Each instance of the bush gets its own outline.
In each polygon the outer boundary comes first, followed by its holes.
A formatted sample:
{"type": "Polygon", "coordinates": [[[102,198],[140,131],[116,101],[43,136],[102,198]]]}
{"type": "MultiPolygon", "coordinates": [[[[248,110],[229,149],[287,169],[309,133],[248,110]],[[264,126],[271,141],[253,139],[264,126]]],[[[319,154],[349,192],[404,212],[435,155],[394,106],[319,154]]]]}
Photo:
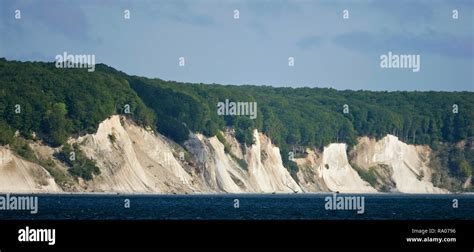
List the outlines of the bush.
{"type": "Polygon", "coordinates": [[[100,169],[96,165],[95,161],[88,158],[85,155],[80,149],[78,145],[69,146],[69,144],[65,144],[60,152],[57,157],[66,164],[69,168],[69,173],[75,177],[80,177],[86,180],[91,180],[93,177],[93,175],[100,175],[100,169]]]}
{"type": "Polygon", "coordinates": [[[37,162],[37,158],[34,152],[29,145],[27,141],[21,138],[15,138],[13,141],[11,146],[13,151],[23,158],[29,161],[33,162],[37,162]]]}
{"type": "Polygon", "coordinates": [[[41,159],[43,160],[39,160],[39,164],[48,171],[48,172],[59,186],[64,187],[68,182],[69,181],[67,175],[62,171],[57,168],[56,165],[52,159],[41,159]]]}
{"type": "Polygon", "coordinates": [[[472,175],[472,168],[468,162],[467,160],[464,160],[460,163],[459,168],[459,169],[461,176],[466,177],[468,177],[472,175]]]}
{"type": "Polygon", "coordinates": [[[231,157],[239,166],[245,170],[248,170],[248,163],[244,160],[237,157],[231,153],[229,153],[231,157]]]}
{"type": "Polygon", "coordinates": [[[112,144],[114,144],[116,141],[116,136],[113,134],[109,134],[108,137],[112,144]]]}
{"type": "Polygon", "coordinates": [[[2,121],[0,121],[0,145],[5,145],[10,144],[13,140],[14,132],[11,128],[6,122],[2,121]]]}
{"type": "Polygon", "coordinates": [[[223,133],[219,132],[216,135],[216,136],[220,142],[224,145],[224,149],[225,153],[231,153],[231,148],[229,144],[227,142],[225,138],[222,134],[223,133]]]}
{"type": "Polygon", "coordinates": [[[352,165],[362,179],[367,182],[373,187],[376,187],[377,183],[377,175],[375,171],[375,167],[369,167],[368,171],[356,165],[352,165]]]}
{"type": "Polygon", "coordinates": [[[285,166],[294,180],[297,182],[299,182],[299,180],[297,176],[298,170],[299,172],[299,168],[296,163],[296,162],[289,160],[287,166],[285,166]]]}

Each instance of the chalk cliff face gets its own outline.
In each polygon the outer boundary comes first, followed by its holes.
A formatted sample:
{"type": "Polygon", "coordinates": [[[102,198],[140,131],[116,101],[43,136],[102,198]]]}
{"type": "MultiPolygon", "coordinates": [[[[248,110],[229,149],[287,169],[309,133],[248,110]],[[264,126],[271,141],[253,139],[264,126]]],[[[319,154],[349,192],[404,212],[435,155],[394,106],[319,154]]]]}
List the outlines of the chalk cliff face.
{"type": "Polygon", "coordinates": [[[336,144],[331,144],[324,148],[322,163],[321,168],[323,180],[331,191],[350,192],[364,193],[365,192],[376,192],[376,190],[370,186],[367,182],[363,181],[355,170],[350,165],[347,158],[346,145],[338,143],[336,144]]]}
{"type": "MultiPolygon", "coordinates": [[[[96,133],[69,140],[70,144],[78,144],[87,157],[96,161],[102,173],[89,181],[75,180],[73,189],[58,186],[47,170],[37,164],[24,160],[15,154],[6,146],[0,147],[0,192],[51,192],[72,191],[140,193],[275,193],[322,192],[335,191],[351,193],[375,193],[383,187],[395,192],[412,193],[443,193],[448,191],[433,186],[431,182],[431,170],[428,166],[430,151],[429,147],[408,145],[389,135],[378,141],[365,137],[360,138],[358,144],[348,153],[347,146],[342,143],[334,143],[327,146],[322,150],[307,148],[305,156],[294,160],[300,169],[293,178],[283,165],[279,150],[267,136],[255,130],[253,134],[255,142],[249,146],[243,146],[234,137],[232,131],[222,132],[225,144],[216,137],[206,137],[200,134],[191,134],[189,139],[181,146],[156,133],[138,126],[131,121],[119,116],[113,116],[100,124],[96,133]],[[370,184],[361,178],[360,173],[369,171],[377,175],[377,184],[370,184]]],[[[49,158],[55,160],[54,150],[35,142],[32,149],[45,151],[34,151],[43,160],[49,158]]]]}
{"type": "Polygon", "coordinates": [[[331,144],[325,147],[322,152],[315,150],[307,150],[308,155],[304,158],[295,159],[300,169],[298,176],[301,185],[305,191],[328,191],[351,192],[377,192],[382,188],[390,192],[413,193],[447,193],[445,189],[434,187],[431,181],[432,172],[428,165],[431,152],[430,148],[426,146],[416,146],[405,144],[393,135],[388,135],[379,141],[365,137],[360,137],[358,143],[350,152],[350,162],[348,158],[345,144],[331,144]],[[365,172],[371,172],[377,179],[376,184],[371,185],[361,179],[355,167],[365,172]]]}
{"type": "Polygon", "coordinates": [[[254,135],[255,143],[251,146],[246,146],[243,152],[242,147],[231,135],[226,134],[226,141],[232,141],[234,147],[232,147],[230,153],[225,153],[224,145],[216,137],[206,138],[201,135],[193,135],[185,144],[190,152],[198,158],[200,167],[204,170],[202,179],[209,189],[215,191],[242,193],[247,192],[259,193],[260,192],[268,193],[279,192],[297,192],[301,191],[300,187],[291,176],[287,170],[282,164],[280,153],[278,148],[274,146],[269,138],[262,134],[254,130],[254,135]],[[238,159],[246,163],[245,168],[237,162],[238,159]]]}
{"type": "Polygon", "coordinates": [[[301,185],[306,192],[330,191],[346,193],[373,193],[377,191],[372,186],[362,179],[349,163],[346,150],[346,144],[335,143],[326,146],[322,152],[315,150],[307,150],[308,155],[304,158],[300,158],[295,160],[299,167],[298,177],[301,185]]]}
{"type": "Polygon", "coordinates": [[[36,193],[57,192],[62,192],[61,188],[57,185],[49,173],[42,167],[34,163],[24,160],[13,154],[9,148],[0,146],[0,192],[9,193],[28,193],[32,192],[36,193]]]}
{"type": "Polygon", "coordinates": [[[127,120],[121,120],[119,116],[114,116],[100,124],[97,133],[85,136],[73,141],[79,144],[86,155],[97,162],[101,174],[86,184],[85,189],[89,191],[122,192],[145,192],[168,193],[181,193],[197,191],[203,191],[199,181],[195,181],[193,171],[184,169],[182,164],[175,158],[176,152],[165,138],[157,135],[138,126],[127,120]]]}
{"type": "Polygon", "coordinates": [[[299,170],[297,174],[298,181],[301,187],[304,192],[329,192],[330,190],[326,184],[323,178],[322,173],[322,154],[317,150],[308,148],[306,151],[308,155],[304,158],[297,158],[293,160],[298,164],[299,170]]]}
{"type": "Polygon", "coordinates": [[[189,152],[196,157],[198,166],[202,173],[200,177],[207,191],[241,193],[253,189],[249,183],[248,179],[248,173],[233,160],[230,156],[225,154],[223,144],[218,141],[216,137],[209,138],[209,139],[200,134],[192,135],[185,145],[189,152]]]}
{"type": "Polygon", "coordinates": [[[367,169],[371,167],[382,167],[379,165],[385,165],[390,171],[391,175],[390,179],[394,182],[395,186],[394,190],[399,192],[408,193],[442,193],[447,191],[436,187],[430,182],[432,173],[428,165],[431,150],[426,146],[413,146],[402,142],[396,137],[392,135],[388,135],[379,141],[365,137],[360,138],[358,143],[353,150],[354,155],[353,162],[363,168],[367,169]]]}

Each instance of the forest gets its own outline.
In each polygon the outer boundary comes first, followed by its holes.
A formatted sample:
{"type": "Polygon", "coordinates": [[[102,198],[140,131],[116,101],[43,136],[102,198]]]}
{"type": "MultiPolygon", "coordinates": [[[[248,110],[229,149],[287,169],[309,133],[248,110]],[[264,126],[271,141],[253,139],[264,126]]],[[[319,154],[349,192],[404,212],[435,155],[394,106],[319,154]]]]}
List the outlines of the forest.
{"type": "Polygon", "coordinates": [[[52,146],[62,146],[69,137],[94,132],[101,121],[114,114],[125,114],[139,124],[150,126],[162,134],[181,144],[189,137],[189,131],[202,133],[207,136],[214,136],[228,127],[235,129],[237,139],[242,143],[249,144],[253,142],[252,132],[254,128],[268,135],[276,145],[280,147],[285,165],[294,173],[295,164],[288,160],[286,153],[295,147],[307,146],[322,148],[329,143],[344,142],[351,146],[355,144],[358,136],[383,137],[387,134],[397,135],[405,143],[430,145],[434,150],[442,150],[447,153],[441,162],[449,166],[453,173],[458,173],[464,177],[471,174],[474,163],[474,156],[471,144],[474,134],[474,92],[427,92],[346,90],[337,90],[329,88],[299,88],[243,85],[239,86],[196,83],[184,83],[132,76],[102,64],[97,65],[94,72],[89,72],[85,69],[56,69],[53,63],[8,61],[1,57],[0,64],[0,145],[12,143],[16,130],[24,139],[40,139],[52,146]],[[252,120],[247,116],[222,116],[217,114],[217,104],[226,100],[237,102],[257,102],[258,117],[252,120]],[[465,141],[467,147],[454,151],[459,141],[465,141]]]}

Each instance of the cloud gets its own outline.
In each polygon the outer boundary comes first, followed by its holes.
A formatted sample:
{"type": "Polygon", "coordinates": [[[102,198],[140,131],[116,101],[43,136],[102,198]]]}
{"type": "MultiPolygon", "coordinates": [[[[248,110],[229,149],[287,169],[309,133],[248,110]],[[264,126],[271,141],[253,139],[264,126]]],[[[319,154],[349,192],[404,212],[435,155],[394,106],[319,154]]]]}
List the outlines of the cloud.
{"type": "Polygon", "coordinates": [[[302,10],[301,2],[296,1],[282,0],[248,0],[244,2],[248,10],[252,12],[254,16],[259,17],[270,16],[276,18],[278,18],[282,16],[286,16],[290,13],[300,13],[302,10]]]}
{"type": "Polygon", "coordinates": [[[41,52],[33,51],[35,52],[21,54],[13,55],[12,56],[6,55],[7,58],[10,58],[22,61],[34,61],[51,62],[55,61],[54,57],[48,57],[42,53],[41,52]]]}
{"type": "Polygon", "coordinates": [[[433,6],[436,6],[435,1],[431,0],[426,1],[422,0],[413,1],[413,0],[382,1],[379,0],[374,0],[369,4],[378,12],[383,12],[386,16],[390,16],[394,17],[397,21],[405,23],[410,22],[430,21],[434,18],[434,13],[433,6]]]}
{"type": "Polygon", "coordinates": [[[360,31],[345,33],[335,37],[333,41],[335,44],[351,50],[358,51],[364,53],[372,53],[377,54],[381,52],[392,51],[397,51],[409,53],[416,53],[421,54],[425,53],[436,54],[447,57],[454,58],[472,59],[474,55],[473,38],[473,34],[463,35],[457,35],[438,32],[431,30],[420,34],[398,33],[378,33],[360,32],[360,31]]]}
{"type": "Polygon", "coordinates": [[[319,46],[322,42],[323,41],[322,37],[313,35],[315,36],[308,36],[303,38],[299,40],[296,44],[300,49],[307,49],[313,47],[319,46]]]}
{"type": "Polygon", "coordinates": [[[18,29],[18,26],[14,26],[15,19],[14,21],[13,16],[14,10],[18,9],[21,11],[22,17],[21,21],[32,27],[38,27],[38,24],[43,24],[50,31],[61,34],[71,39],[87,39],[88,37],[89,24],[87,23],[87,19],[83,11],[78,3],[73,1],[68,2],[57,0],[48,0],[48,4],[38,1],[19,1],[17,2],[5,0],[2,7],[2,15],[6,15],[0,20],[7,29],[18,29]]]}
{"type": "Polygon", "coordinates": [[[195,25],[204,26],[210,26],[215,24],[215,23],[214,19],[208,16],[200,15],[183,15],[182,13],[178,14],[174,13],[169,13],[165,15],[172,20],[182,23],[195,25]]]}
{"type": "Polygon", "coordinates": [[[211,26],[216,24],[214,17],[210,15],[206,15],[199,13],[198,8],[203,6],[196,1],[182,0],[176,0],[174,1],[154,1],[146,2],[146,5],[142,5],[143,8],[150,13],[153,17],[160,18],[170,20],[179,23],[191,25],[204,26],[211,26]]]}

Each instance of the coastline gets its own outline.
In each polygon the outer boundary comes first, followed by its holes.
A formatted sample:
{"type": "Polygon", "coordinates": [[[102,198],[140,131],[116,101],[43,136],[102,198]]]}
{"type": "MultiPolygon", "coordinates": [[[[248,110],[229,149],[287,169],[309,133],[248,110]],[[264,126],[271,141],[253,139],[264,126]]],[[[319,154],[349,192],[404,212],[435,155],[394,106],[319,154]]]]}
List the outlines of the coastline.
{"type": "Polygon", "coordinates": [[[337,194],[346,195],[356,195],[391,196],[427,196],[470,195],[474,196],[474,192],[468,192],[456,193],[452,192],[446,193],[402,193],[396,192],[392,193],[380,192],[367,192],[361,193],[353,192],[355,193],[347,192],[342,193],[336,192],[316,192],[294,193],[224,193],[218,192],[214,193],[210,192],[196,193],[175,193],[177,194],[169,193],[141,192],[0,192],[0,195],[36,195],[59,196],[273,196],[271,195],[280,196],[289,196],[293,195],[296,196],[327,195],[337,194]]]}

